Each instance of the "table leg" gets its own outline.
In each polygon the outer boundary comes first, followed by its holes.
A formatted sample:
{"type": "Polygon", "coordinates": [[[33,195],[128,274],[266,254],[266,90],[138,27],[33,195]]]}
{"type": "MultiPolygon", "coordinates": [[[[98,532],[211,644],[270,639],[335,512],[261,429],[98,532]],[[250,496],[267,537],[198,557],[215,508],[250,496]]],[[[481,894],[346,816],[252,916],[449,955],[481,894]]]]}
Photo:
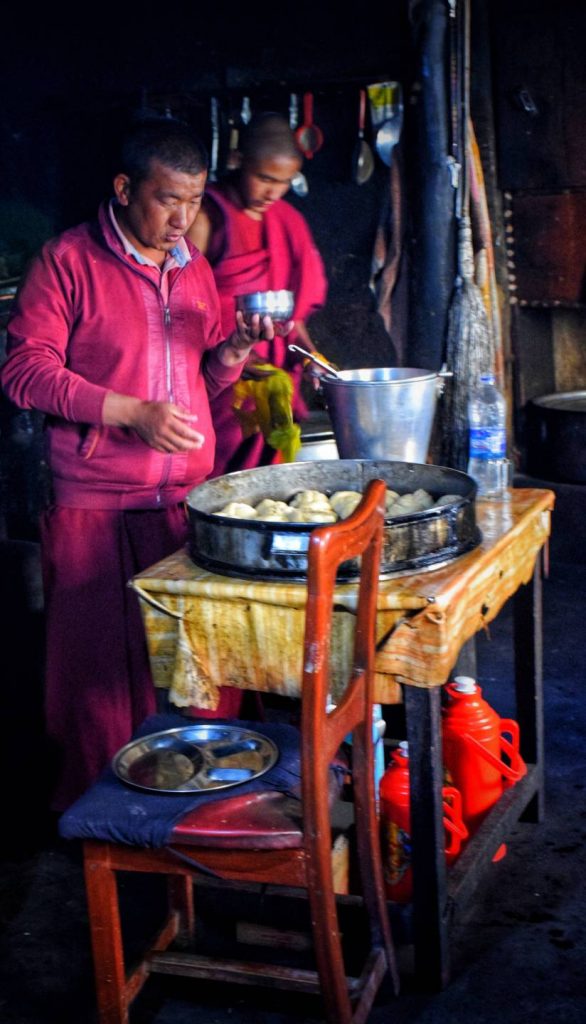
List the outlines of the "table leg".
{"type": "Polygon", "coordinates": [[[407,734],[409,746],[410,801],[413,883],[413,911],[415,972],[418,984],[423,988],[436,991],[444,987],[449,979],[449,957],[446,866],[442,803],[443,772],[441,742],[441,688],[422,688],[405,685],[404,694],[407,734]]]}
{"type": "Polygon", "coordinates": [[[542,593],[540,559],[538,555],[532,579],[525,585],[519,587],[514,596],[514,645],[517,718],[520,732],[520,752],[525,761],[535,765],[537,770],[537,792],[523,813],[521,820],[540,822],[544,817],[544,749],[543,704],[542,593]]]}

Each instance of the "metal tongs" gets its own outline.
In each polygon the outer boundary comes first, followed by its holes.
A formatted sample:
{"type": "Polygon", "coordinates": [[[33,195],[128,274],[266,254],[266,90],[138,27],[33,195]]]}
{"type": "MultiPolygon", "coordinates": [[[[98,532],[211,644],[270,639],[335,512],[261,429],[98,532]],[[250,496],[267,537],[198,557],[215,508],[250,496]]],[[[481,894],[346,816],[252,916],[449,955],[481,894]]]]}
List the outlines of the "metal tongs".
{"type": "Polygon", "coordinates": [[[289,344],[288,347],[289,351],[299,353],[307,357],[317,365],[326,370],[328,374],[339,379],[343,379],[338,371],[330,364],[326,362],[313,353],[295,344],[289,344]]]}

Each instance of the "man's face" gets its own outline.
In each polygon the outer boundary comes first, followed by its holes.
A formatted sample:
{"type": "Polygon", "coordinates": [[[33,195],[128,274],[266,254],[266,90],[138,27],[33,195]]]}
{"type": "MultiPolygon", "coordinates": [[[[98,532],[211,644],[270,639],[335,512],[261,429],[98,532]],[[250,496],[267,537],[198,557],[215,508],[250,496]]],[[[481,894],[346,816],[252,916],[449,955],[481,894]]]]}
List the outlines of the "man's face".
{"type": "Polygon", "coordinates": [[[134,187],[127,175],[118,175],[114,180],[115,193],[120,204],[118,209],[121,226],[137,250],[159,264],[164,262],[165,254],[175,246],[192,225],[200,208],[207,176],[206,172],[191,174],[174,170],[155,159],[151,161],[149,176],[134,187]]]}
{"type": "Polygon", "coordinates": [[[246,209],[261,215],[279,199],[283,197],[289,189],[292,181],[299,171],[301,161],[289,156],[278,156],[248,162],[244,164],[239,176],[239,193],[246,209]]]}

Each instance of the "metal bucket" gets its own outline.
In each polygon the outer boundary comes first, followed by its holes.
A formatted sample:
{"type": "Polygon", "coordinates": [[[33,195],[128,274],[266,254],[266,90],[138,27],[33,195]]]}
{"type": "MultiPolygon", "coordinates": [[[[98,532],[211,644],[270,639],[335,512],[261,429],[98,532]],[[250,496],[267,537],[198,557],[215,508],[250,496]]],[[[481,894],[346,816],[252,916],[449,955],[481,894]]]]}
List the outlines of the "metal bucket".
{"type": "Polygon", "coordinates": [[[427,457],[437,398],[443,389],[443,377],[449,375],[442,371],[438,373],[418,368],[372,368],[340,371],[337,377],[324,375],[320,382],[328,408],[339,453],[340,459],[369,459],[402,461],[424,464],[427,457]]]}

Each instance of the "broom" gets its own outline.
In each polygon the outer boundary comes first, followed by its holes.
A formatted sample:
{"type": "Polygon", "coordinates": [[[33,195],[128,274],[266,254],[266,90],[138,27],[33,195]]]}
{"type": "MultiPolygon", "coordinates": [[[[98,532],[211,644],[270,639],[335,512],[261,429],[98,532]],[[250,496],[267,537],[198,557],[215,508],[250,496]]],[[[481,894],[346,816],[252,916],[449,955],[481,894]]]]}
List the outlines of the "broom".
{"type": "Polygon", "coordinates": [[[455,215],[457,224],[457,264],[458,272],[448,316],[446,351],[446,365],[453,375],[442,404],[442,460],[444,464],[459,470],[466,470],[468,458],[468,402],[470,391],[482,373],[491,369],[493,364],[494,346],[491,328],[481,292],[474,281],[474,251],[470,216],[468,151],[469,91],[470,11],[469,0],[457,4],[452,1],[450,7],[452,22],[451,86],[452,96],[452,149],[456,164],[459,156],[460,170],[456,193],[455,215]]]}

